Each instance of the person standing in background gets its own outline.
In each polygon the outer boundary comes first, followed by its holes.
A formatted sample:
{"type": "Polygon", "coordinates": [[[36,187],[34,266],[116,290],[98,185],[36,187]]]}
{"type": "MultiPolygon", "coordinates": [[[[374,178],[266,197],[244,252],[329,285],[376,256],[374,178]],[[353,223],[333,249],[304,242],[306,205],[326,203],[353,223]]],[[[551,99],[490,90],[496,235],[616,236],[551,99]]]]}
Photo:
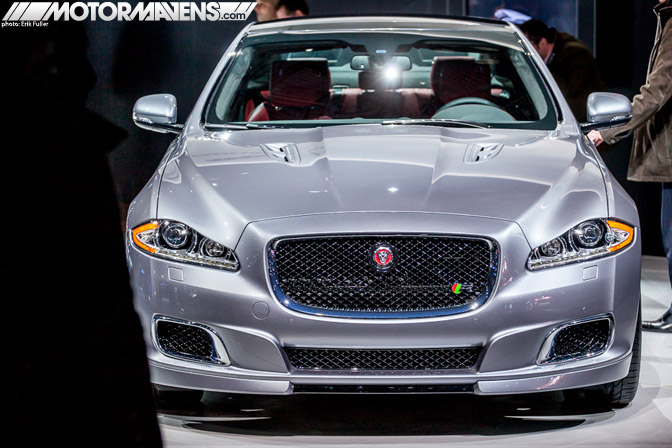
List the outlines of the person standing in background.
{"type": "MultiPolygon", "coordinates": [[[[659,0],[659,4],[655,6],[654,10],[658,17],[656,36],[649,64],[646,81],[632,101],[632,119],[627,125],[614,129],[599,131],[592,131],[587,135],[597,147],[604,141],[612,144],[634,132],[634,140],[628,170],[628,180],[642,182],[662,182],[661,228],[665,253],[667,258],[671,285],[672,282],[672,57],[672,0],[659,0]]],[[[662,317],[654,321],[643,322],[642,329],[672,333],[672,303],[662,317]]]]}
{"type": "Polygon", "coordinates": [[[280,19],[309,16],[309,8],[305,0],[280,0],[277,4],[276,14],[278,19],[280,19]]]}
{"type": "Polygon", "coordinates": [[[257,17],[257,21],[260,22],[268,21],[277,19],[276,13],[278,0],[258,0],[255,8],[255,12],[257,17]]]}
{"type": "Polygon", "coordinates": [[[8,423],[10,446],[46,446],[59,443],[66,447],[160,448],[162,443],[150,381],[143,330],[134,306],[113,179],[108,164],[108,155],[128,136],[125,130],[86,107],[87,98],[98,78],[88,58],[88,36],[81,21],[54,21],[43,27],[4,29],[0,35],[0,49],[8,62],[0,66],[0,90],[4,103],[0,125],[6,151],[3,155],[7,172],[2,179],[5,196],[4,207],[14,221],[21,224],[21,235],[26,243],[49,241],[42,262],[35,259],[35,251],[25,244],[19,244],[3,270],[15,284],[2,308],[14,336],[6,355],[10,375],[8,423]],[[96,244],[86,248],[79,244],[78,229],[93,229],[96,244]]]}
{"type": "Polygon", "coordinates": [[[597,63],[591,51],[584,43],[567,33],[557,31],[555,28],[549,28],[542,20],[532,19],[520,25],[521,31],[525,34],[546,64],[554,78],[578,121],[586,122],[586,102],[590,93],[603,90],[604,85],[600,75],[597,63]]]}

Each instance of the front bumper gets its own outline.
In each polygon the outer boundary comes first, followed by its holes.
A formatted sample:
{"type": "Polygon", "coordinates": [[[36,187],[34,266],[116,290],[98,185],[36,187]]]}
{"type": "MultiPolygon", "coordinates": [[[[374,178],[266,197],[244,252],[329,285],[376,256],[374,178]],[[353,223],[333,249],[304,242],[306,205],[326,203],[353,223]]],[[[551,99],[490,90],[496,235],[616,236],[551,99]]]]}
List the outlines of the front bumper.
{"type": "Polygon", "coordinates": [[[631,356],[628,354],[610,363],[601,363],[597,366],[572,367],[563,373],[559,372],[544,375],[539,373],[526,375],[511,373],[505,374],[467,375],[414,375],[366,376],[326,375],[321,377],[313,375],[270,375],[266,372],[239,371],[232,369],[226,372],[219,372],[190,365],[150,361],[150,366],[153,383],[174,387],[234,393],[274,395],[289,395],[295,393],[295,386],[327,386],[320,389],[329,392],[329,386],[334,386],[333,391],[338,392],[341,386],[361,386],[361,388],[348,388],[354,391],[367,391],[369,386],[386,386],[374,389],[378,391],[411,392],[432,390],[427,386],[455,386],[454,391],[468,391],[480,395],[504,395],[569,389],[607,383],[624,378],[628,372],[631,356]]]}
{"type": "Polygon", "coordinates": [[[592,261],[532,272],[524,267],[531,248],[516,223],[492,219],[452,215],[405,213],[348,214],[307,216],[264,221],[249,225],[236,248],[242,269],[235,273],[159,260],[129,246],[129,258],[137,308],[145,328],[152,382],[165,386],[226,392],[286,395],[323,386],[385,386],[393,390],[427,390],[426,386],[455,386],[455,390],[468,390],[478,394],[510,394],[584,387],[619,380],[627,375],[639,304],[640,251],[638,238],[629,248],[615,255],[592,261]],[[500,275],[495,291],[484,305],[472,311],[441,317],[406,319],[347,319],[299,313],[283,306],[274,296],[267,274],[266,243],[278,236],[355,233],[397,233],[430,234],[447,233],[466,236],[478,235],[493,238],[500,246],[500,275]],[[412,349],[481,346],[483,352],[475,368],[464,371],[359,371],[335,372],[298,370],[292,367],[282,347],[412,349]],[[215,331],[225,346],[231,365],[225,365],[185,360],[169,356],[159,351],[152,333],[152,325],[157,315],[205,325],[215,331]],[[612,320],[612,333],[608,347],[599,355],[548,364],[539,363],[539,355],[546,338],[557,328],[569,322],[606,315],[612,320]]]}

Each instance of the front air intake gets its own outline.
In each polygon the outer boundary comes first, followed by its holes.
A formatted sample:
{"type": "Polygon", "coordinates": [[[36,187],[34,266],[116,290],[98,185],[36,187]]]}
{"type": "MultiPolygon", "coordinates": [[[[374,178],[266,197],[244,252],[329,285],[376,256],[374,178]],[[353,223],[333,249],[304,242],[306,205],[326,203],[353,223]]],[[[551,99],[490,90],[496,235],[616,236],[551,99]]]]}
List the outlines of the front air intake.
{"type": "Polygon", "coordinates": [[[156,318],[155,323],[155,339],[157,346],[161,352],[169,356],[189,360],[228,364],[228,359],[224,347],[216,333],[212,329],[195,323],[178,321],[165,318],[156,318]]]}
{"type": "Polygon", "coordinates": [[[546,354],[539,360],[543,363],[559,362],[588,357],[596,356],[604,352],[608,347],[611,337],[612,329],[611,320],[606,317],[580,322],[567,324],[560,327],[555,330],[549,336],[541,352],[546,354]]]}
{"type": "Polygon", "coordinates": [[[350,371],[402,371],[435,370],[466,370],[474,368],[481,352],[483,347],[466,347],[435,349],[335,349],[286,347],[285,351],[293,368],[299,370],[350,371]]]}

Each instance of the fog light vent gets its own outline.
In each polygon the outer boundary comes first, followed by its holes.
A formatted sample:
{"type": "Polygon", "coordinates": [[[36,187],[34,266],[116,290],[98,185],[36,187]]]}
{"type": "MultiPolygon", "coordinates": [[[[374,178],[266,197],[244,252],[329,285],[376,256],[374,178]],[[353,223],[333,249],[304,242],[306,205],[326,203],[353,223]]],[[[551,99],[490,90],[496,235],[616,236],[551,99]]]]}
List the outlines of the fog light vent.
{"type": "Polygon", "coordinates": [[[202,325],[163,318],[157,318],[155,321],[155,340],[160,351],[169,356],[193,360],[230,364],[223,345],[216,333],[212,330],[202,325]]]}
{"type": "Polygon", "coordinates": [[[546,348],[550,344],[550,349],[542,349],[542,353],[546,353],[546,356],[541,359],[542,362],[558,362],[580,358],[595,356],[604,352],[608,347],[611,336],[611,320],[608,318],[600,318],[587,321],[565,325],[555,330],[549,337],[545,346],[546,348]]]}

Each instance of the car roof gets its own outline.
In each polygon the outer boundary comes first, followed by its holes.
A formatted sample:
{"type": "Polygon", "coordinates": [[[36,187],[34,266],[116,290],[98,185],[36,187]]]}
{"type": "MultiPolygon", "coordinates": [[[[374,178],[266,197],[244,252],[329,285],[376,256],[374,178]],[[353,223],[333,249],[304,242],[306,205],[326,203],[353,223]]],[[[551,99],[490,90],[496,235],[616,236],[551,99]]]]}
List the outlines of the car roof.
{"type": "Polygon", "coordinates": [[[499,20],[476,17],[427,15],[402,15],[389,14],[381,16],[365,15],[307,16],[254,23],[253,28],[258,29],[262,28],[271,29],[294,29],[298,27],[309,27],[330,28],[336,26],[340,28],[353,28],[370,27],[374,28],[385,27],[397,27],[421,29],[428,26],[444,28],[458,26],[491,25],[497,28],[507,27],[508,23],[499,20]]]}
{"type": "Polygon", "coordinates": [[[288,33],[359,32],[372,30],[409,31],[441,37],[464,37],[481,38],[506,45],[515,45],[520,48],[519,37],[514,26],[506,22],[489,19],[469,17],[421,16],[404,16],[387,15],[383,16],[338,16],[308,17],[285,19],[256,23],[249,28],[248,35],[252,36],[265,34],[288,33]]]}

